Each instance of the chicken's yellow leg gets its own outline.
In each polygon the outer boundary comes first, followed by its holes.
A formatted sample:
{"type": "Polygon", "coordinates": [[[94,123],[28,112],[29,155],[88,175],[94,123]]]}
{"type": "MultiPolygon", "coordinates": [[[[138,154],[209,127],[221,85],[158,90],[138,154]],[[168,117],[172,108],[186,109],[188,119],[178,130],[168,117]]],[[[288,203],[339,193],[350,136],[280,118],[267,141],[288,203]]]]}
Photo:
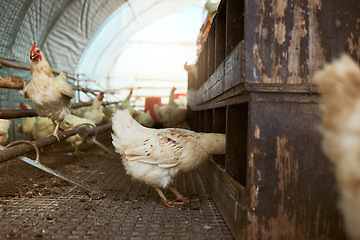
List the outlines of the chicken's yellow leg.
{"type": "Polygon", "coordinates": [[[174,207],[174,205],[184,204],[182,203],[184,202],[176,202],[168,201],[164,194],[163,193],[160,188],[155,187],[155,189],[161,198],[162,200],[162,202],[165,206],[170,207],[174,207]]]}
{"type": "Polygon", "coordinates": [[[200,200],[198,199],[190,199],[186,197],[185,197],[174,188],[175,187],[169,186],[168,189],[173,192],[176,196],[176,199],[173,201],[177,201],[178,200],[186,203],[193,202],[197,202],[200,200]]]}
{"type": "Polygon", "coordinates": [[[57,135],[58,132],[64,136],[64,134],[59,131],[60,122],[57,122],[55,128],[54,132],[48,136],[55,136],[60,143],[60,140],[58,134],[57,135]]]}

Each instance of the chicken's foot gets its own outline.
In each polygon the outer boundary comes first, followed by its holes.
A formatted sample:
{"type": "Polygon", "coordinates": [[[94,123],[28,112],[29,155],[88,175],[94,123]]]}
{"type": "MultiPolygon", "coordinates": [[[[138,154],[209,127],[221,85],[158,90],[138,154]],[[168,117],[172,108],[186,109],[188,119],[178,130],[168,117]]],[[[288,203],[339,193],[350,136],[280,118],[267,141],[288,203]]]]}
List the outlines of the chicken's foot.
{"type": "Polygon", "coordinates": [[[51,136],[55,136],[57,139],[59,143],[60,141],[58,134],[59,133],[65,137],[65,135],[59,130],[60,122],[56,123],[56,126],[54,132],[47,137],[51,136]]]}
{"type": "Polygon", "coordinates": [[[190,199],[186,197],[185,197],[174,188],[175,187],[169,186],[168,189],[173,192],[176,196],[176,199],[173,200],[173,202],[180,201],[184,203],[197,202],[200,200],[198,199],[190,199]]]}
{"type": "Polygon", "coordinates": [[[175,207],[175,205],[181,205],[185,203],[183,202],[176,202],[167,200],[167,199],[163,193],[160,188],[155,187],[155,189],[159,195],[161,197],[162,201],[161,203],[168,207],[175,207]]]}

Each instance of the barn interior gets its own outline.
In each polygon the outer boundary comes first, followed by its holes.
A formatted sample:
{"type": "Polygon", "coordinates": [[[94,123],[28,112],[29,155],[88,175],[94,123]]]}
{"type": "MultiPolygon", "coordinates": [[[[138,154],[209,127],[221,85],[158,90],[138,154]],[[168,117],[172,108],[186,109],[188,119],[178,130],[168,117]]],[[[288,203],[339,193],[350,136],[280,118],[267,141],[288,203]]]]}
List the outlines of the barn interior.
{"type": "MultiPolygon", "coordinates": [[[[0,133],[6,137],[0,146],[0,239],[283,239],[359,239],[350,227],[360,221],[355,219],[350,224],[340,207],[342,185],[337,181],[336,166],[323,151],[321,125],[322,118],[321,99],[322,93],[314,80],[316,73],[326,64],[346,54],[355,62],[360,63],[360,3],[356,1],[316,0],[224,0],[220,1],[192,0],[103,0],[99,1],[49,0],[10,1],[0,1],[0,118],[6,126],[0,133]],[[225,154],[212,155],[199,167],[176,177],[172,184],[179,192],[196,201],[167,206],[155,188],[128,175],[124,158],[114,146],[113,113],[125,108],[139,124],[152,129],[180,128],[203,133],[220,133],[226,136],[225,154]],[[60,134],[50,136],[56,126],[50,119],[41,115],[28,90],[34,76],[31,50],[40,48],[55,77],[65,72],[72,91],[70,114],[84,119],[75,123],[62,120],[60,134]]],[[[358,168],[351,188],[360,193],[360,166],[358,168]]],[[[163,189],[165,196],[170,199],[176,197],[170,189],[163,189]]],[[[355,203],[353,213],[360,210],[355,203]]],[[[118,134],[125,139],[130,136],[118,134]]],[[[360,203],[359,196],[353,200],[360,203]]]]}

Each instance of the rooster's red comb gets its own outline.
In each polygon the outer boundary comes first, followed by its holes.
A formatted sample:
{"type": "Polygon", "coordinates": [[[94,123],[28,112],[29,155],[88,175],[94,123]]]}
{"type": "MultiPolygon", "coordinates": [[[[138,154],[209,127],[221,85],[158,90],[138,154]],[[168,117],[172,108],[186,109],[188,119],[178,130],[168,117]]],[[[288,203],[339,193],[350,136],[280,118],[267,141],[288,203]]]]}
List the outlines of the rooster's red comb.
{"type": "Polygon", "coordinates": [[[104,97],[104,93],[102,92],[100,92],[98,98],[99,101],[102,101],[104,97]]]}
{"type": "Polygon", "coordinates": [[[36,47],[36,43],[35,40],[32,46],[31,51],[35,51],[36,47]]]}

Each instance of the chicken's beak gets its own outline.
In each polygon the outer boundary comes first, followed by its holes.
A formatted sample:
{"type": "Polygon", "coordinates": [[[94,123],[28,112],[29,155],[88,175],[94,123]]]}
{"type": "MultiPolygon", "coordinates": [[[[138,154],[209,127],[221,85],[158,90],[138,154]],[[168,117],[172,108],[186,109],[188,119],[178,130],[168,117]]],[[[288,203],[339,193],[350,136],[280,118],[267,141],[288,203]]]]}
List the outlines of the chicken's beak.
{"type": "Polygon", "coordinates": [[[29,53],[31,53],[30,56],[30,60],[32,60],[37,56],[36,53],[32,52],[29,53]]]}

